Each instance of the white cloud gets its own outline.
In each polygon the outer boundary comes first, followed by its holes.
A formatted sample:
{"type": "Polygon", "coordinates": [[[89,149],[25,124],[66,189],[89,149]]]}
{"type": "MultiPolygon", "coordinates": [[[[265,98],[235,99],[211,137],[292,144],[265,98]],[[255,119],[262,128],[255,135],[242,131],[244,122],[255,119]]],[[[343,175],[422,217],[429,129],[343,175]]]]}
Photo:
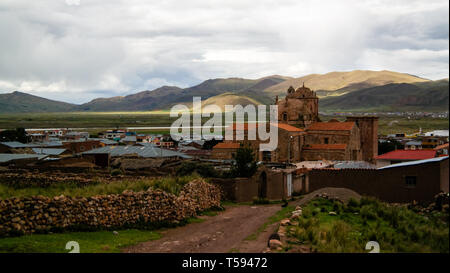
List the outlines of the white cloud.
{"type": "Polygon", "coordinates": [[[187,1],[101,0],[83,1],[75,0],[43,1],[2,0],[0,6],[0,93],[17,90],[78,103],[100,96],[124,95],[143,90],[150,90],[163,85],[191,86],[209,78],[226,77],[243,77],[254,78],[275,74],[297,77],[312,73],[324,73],[336,70],[371,69],[378,70],[383,69],[409,73],[432,79],[448,77],[449,32],[448,27],[448,1],[431,1],[355,1],[310,1],[280,0],[243,1],[195,0],[187,1]]]}

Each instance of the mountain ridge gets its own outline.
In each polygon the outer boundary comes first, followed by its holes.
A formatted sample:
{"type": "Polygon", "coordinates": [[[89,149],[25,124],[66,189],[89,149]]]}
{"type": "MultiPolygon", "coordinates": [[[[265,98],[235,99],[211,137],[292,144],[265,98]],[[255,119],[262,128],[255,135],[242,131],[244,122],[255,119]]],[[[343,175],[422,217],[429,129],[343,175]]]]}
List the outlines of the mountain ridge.
{"type": "MultiPolygon", "coordinates": [[[[297,88],[303,84],[315,91],[324,102],[325,107],[329,107],[327,98],[337,98],[370,88],[384,86],[390,84],[403,83],[410,84],[433,83],[434,81],[403,73],[384,70],[380,71],[358,70],[344,72],[331,72],[323,74],[310,74],[297,78],[278,75],[271,75],[256,79],[247,79],[238,77],[209,79],[189,88],[182,88],[175,86],[164,86],[151,90],[145,90],[130,95],[98,98],[82,104],[73,104],[46,99],[20,92],[0,94],[0,112],[52,112],[75,111],[138,111],[165,110],[178,103],[191,104],[193,96],[201,96],[202,100],[235,101],[263,104],[272,104],[276,96],[284,96],[289,85],[297,88]],[[216,97],[227,93],[227,96],[216,97]],[[27,98],[24,94],[31,96],[27,98]]],[[[334,102],[339,104],[339,100],[334,102]]]]}

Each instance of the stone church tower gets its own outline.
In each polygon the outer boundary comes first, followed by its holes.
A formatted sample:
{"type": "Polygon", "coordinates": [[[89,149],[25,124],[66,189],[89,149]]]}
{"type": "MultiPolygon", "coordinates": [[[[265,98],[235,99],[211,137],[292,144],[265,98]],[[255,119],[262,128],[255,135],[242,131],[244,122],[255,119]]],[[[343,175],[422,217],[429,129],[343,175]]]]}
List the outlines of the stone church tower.
{"type": "Polygon", "coordinates": [[[279,101],[277,95],[275,104],[278,105],[278,123],[286,123],[298,127],[302,128],[306,127],[312,123],[320,121],[318,113],[318,98],[315,92],[308,88],[303,85],[303,86],[295,90],[291,85],[287,91],[287,94],[285,98],[279,101]]]}

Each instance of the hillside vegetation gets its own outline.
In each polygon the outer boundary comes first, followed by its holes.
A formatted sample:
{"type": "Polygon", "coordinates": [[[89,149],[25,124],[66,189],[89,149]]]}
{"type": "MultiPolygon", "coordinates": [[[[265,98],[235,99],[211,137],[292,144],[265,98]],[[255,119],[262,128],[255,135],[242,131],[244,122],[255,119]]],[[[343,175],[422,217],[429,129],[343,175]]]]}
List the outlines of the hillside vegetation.
{"type": "Polygon", "coordinates": [[[327,94],[319,91],[328,91],[332,93],[336,91],[342,93],[354,91],[369,87],[385,85],[391,83],[407,83],[424,82],[430,80],[407,74],[383,70],[384,71],[354,70],[356,71],[344,72],[332,72],[325,74],[313,74],[288,80],[273,86],[266,89],[265,92],[274,95],[284,95],[289,86],[298,87],[304,83],[306,87],[318,92],[323,95],[327,94]]]}
{"type": "Polygon", "coordinates": [[[4,94],[0,94],[0,113],[13,113],[20,112],[24,113],[29,112],[57,112],[72,111],[77,109],[77,105],[68,103],[51,100],[21,92],[15,91],[15,92],[4,94]]]}
{"type": "Polygon", "coordinates": [[[50,112],[88,111],[93,112],[126,111],[144,111],[167,110],[176,104],[183,104],[191,106],[193,97],[198,96],[204,101],[209,99],[208,104],[215,102],[220,106],[227,103],[234,104],[273,104],[276,96],[284,97],[289,86],[297,88],[303,84],[315,91],[320,98],[327,98],[320,103],[325,109],[340,110],[370,109],[387,110],[399,106],[407,106],[412,110],[441,110],[448,99],[448,80],[443,82],[439,81],[435,82],[408,74],[389,71],[376,71],[356,70],[348,72],[333,72],[325,74],[312,74],[297,78],[274,75],[256,79],[231,78],[207,80],[195,86],[183,89],[175,86],[164,86],[150,91],[148,90],[125,96],[119,96],[107,98],[98,98],[81,105],[77,105],[54,101],[18,92],[0,95],[0,113],[50,112]]]}
{"type": "Polygon", "coordinates": [[[412,84],[405,83],[395,84],[389,84],[382,86],[373,87],[364,89],[340,96],[330,97],[324,98],[319,100],[320,111],[393,111],[397,112],[402,111],[448,111],[449,99],[449,82],[446,78],[445,80],[424,82],[412,84]]]}

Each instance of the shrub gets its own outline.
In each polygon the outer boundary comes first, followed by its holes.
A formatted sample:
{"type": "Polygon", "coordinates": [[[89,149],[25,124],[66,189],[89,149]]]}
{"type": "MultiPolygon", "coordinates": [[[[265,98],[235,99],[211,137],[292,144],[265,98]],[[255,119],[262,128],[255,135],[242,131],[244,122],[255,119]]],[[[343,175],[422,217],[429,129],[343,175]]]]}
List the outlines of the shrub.
{"type": "Polygon", "coordinates": [[[218,173],[214,168],[212,165],[204,163],[192,162],[183,162],[180,167],[176,170],[176,175],[179,176],[183,176],[190,175],[195,172],[201,176],[204,177],[218,177],[218,173]]]}
{"type": "Polygon", "coordinates": [[[122,171],[119,169],[113,169],[113,171],[112,169],[110,173],[111,175],[112,176],[116,176],[122,174],[122,171]]]}
{"type": "Polygon", "coordinates": [[[360,211],[361,215],[364,219],[371,220],[375,220],[378,218],[377,215],[376,209],[369,205],[365,205],[363,206],[362,206],[360,211]]]}
{"type": "Polygon", "coordinates": [[[263,198],[255,197],[253,199],[253,204],[269,204],[270,202],[267,198],[263,198]]]}

